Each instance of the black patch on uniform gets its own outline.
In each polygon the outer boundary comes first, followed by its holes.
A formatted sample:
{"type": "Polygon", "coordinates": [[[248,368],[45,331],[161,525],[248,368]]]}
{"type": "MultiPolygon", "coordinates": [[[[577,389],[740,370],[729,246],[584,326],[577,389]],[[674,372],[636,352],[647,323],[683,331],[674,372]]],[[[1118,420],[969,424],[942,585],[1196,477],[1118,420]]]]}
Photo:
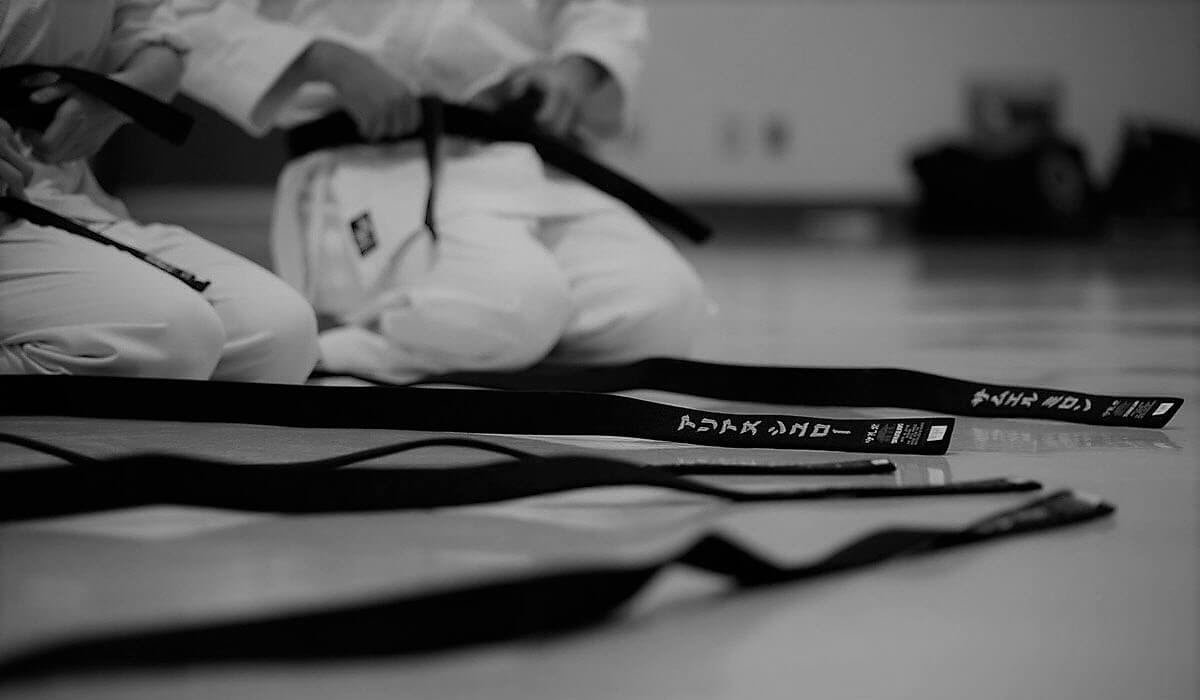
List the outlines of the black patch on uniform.
{"type": "Polygon", "coordinates": [[[352,235],[360,253],[364,257],[377,247],[377,240],[374,227],[369,212],[365,212],[349,222],[352,235]]]}

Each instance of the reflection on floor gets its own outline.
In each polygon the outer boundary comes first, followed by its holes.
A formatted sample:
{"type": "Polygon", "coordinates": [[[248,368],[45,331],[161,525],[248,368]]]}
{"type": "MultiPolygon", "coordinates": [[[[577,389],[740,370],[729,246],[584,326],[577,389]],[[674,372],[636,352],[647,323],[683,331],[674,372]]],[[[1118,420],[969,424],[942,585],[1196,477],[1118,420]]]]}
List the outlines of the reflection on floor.
{"type": "MultiPolygon", "coordinates": [[[[280,697],[595,698],[990,697],[1196,698],[1195,658],[1200,657],[1200,533],[1197,504],[1200,418],[1200,237],[1138,223],[1093,240],[1050,240],[1033,236],[933,241],[912,237],[892,218],[860,212],[706,211],[718,227],[717,239],[703,248],[680,243],[706,280],[716,311],[696,353],[705,359],[801,365],[905,367],[1000,383],[1052,386],[1096,393],[1169,394],[1188,401],[1171,425],[1161,430],[1106,428],[1041,421],[960,419],[949,455],[897,458],[900,484],[1012,475],[1093,492],[1118,504],[1118,517],[1109,522],[767,593],[716,601],[719,583],[680,574],[662,579],[619,624],[560,638],[524,641],[449,654],[345,663],[225,666],[68,678],[0,690],[0,697],[280,697]]],[[[888,523],[958,524],[1022,498],[1007,496],[731,507],[698,498],[622,488],[442,512],[291,518],[157,507],[0,528],[0,653],[64,635],[341,600],[556,563],[627,556],[715,525],[779,559],[799,561],[857,533],[888,523]]],[[[249,461],[323,456],[403,438],[405,433],[24,418],[1,419],[2,427],[99,456],[164,448],[249,461]]],[[[132,196],[133,209],[147,219],[170,217],[265,263],[265,194],[225,195],[220,214],[194,200],[132,196]]],[[[625,459],[661,462],[733,458],[731,451],[607,439],[503,438],[538,451],[594,450],[625,459]]],[[[477,457],[445,449],[387,460],[389,464],[454,464],[477,457]]],[[[821,462],[841,455],[757,450],[738,458],[821,462]]],[[[46,464],[54,460],[0,444],[0,464],[46,464]]],[[[834,483],[809,477],[771,477],[774,483],[834,483]]],[[[856,409],[854,415],[885,416],[896,410],[856,409]]]]}

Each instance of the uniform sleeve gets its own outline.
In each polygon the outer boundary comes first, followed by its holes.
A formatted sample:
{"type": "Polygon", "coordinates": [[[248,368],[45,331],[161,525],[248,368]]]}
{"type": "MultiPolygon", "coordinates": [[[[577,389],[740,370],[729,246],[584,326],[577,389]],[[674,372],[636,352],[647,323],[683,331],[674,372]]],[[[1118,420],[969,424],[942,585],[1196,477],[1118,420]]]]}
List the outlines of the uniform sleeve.
{"type": "Polygon", "coordinates": [[[114,7],[112,33],[107,45],[102,71],[113,72],[119,70],[137,53],[143,48],[150,45],[168,46],[181,53],[185,52],[186,46],[178,32],[172,8],[160,0],[117,0],[114,7]]]}
{"type": "Polygon", "coordinates": [[[293,25],[268,19],[259,14],[257,0],[175,0],[173,7],[178,19],[179,32],[189,51],[182,89],[190,96],[208,105],[253,135],[261,135],[272,127],[280,111],[302,82],[291,69],[298,59],[316,38],[311,32],[293,25]]]}
{"type": "Polygon", "coordinates": [[[584,106],[584,125],[598,135],[611,135],[621,130],[628,123],[632,97],[641,71],[648,34],[646,11],[640,0],[541,0],[540,10],[551,31],[551,58],[557,59],[569,55],[582,55],[595,61],[607,69],[613,79],[612,83],[592,96],[584,106]]]}

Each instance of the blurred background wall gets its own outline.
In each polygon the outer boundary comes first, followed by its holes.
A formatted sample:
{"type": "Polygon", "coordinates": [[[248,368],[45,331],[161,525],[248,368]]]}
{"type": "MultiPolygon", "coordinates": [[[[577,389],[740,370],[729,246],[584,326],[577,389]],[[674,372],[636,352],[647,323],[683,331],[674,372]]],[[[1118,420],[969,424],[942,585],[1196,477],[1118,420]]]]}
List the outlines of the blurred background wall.
{"type": "Polygon", "coordinates": [[[965,131],[963,83],[976,75],[1007,73],[1055,76],[1062,84],[1063,130],[1083,142],[1099,174],[1109,171],[1123,118],[1148,116],[1195,127],[1200,124],[1200,2],[1156,0],[737,0],[652,1],[653,34],[636,138],[611,153],[616,162],[666,191],[694,198],[908,199],[912,194],[905,161],[907,152],[926,139],[965,131]]]}
{"type": "MultiPolygon", "coordinates": [[[[1193,128],[1200,127],[1200,0],[649,0],[653,36],[634,133],[605,149],[610,161],[669,195],[691,201],[835,201],[904,203],[913,197],[906,156],[926,140],[964,132],[964,82],[978,75],[1008,74],[1056,77],[1063,87],[1061,127],[1085,146],[1097,175],[1103,178],[1111,166],[1124,118],[1149,117],[1193,128]]],[[[195,136],[184,150],[166,149],[128,129],[101,158],[102,179],[119,191],[182,185],[271,187],[282,157],[278,139],[255,143],[212,115],[205,115],[195,136]]]]}

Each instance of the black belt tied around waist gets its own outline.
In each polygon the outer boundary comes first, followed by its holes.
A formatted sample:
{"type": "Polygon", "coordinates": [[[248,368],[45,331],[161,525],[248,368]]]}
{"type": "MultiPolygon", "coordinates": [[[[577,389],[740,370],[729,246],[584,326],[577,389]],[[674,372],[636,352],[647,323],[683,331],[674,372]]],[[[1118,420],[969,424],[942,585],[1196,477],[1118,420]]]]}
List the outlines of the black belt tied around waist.
{"type": "Polygon", "coordinates": [[[0,196],[0,211],[18,219],[23,219],[35,225],[54,228],[121,250],[177,279],[198,292],[203,292],[210,286],[211,282],[153,255],[104,235],[80,223],[22,199],[9,196],[0,196]]]}
{"type": "MultiPolygon", "coordinates": [[[[48,73],[58,76],[58,81],[66,83],[124,113],[140,126],[176,145],[183,143],[192,127],[192,118],[174,107],[120,82],[94,72],[68,66],[21,64],[0,69],[0,117],[15,127],[41,131],[48,126],[59,106],[58,102],[41,105],[31,102],[29,98],[38,88],[25,84],[29,78],[48,73]]],[[[210,283],[187,271],[150,254],[106,236],[80,223],[22,199],[4,195],[0,200],[0,212],[36,225],[56,228],[120,250],[178,279],[198,292],[204,291],[210,283]]]]}
{"type": "Polygon", "coordinates": [[[141,127],[175,145],[181,145],[191,131],[194,121],[191,117],[174,107],[132,87],[96,72],[69,66],[33,64],[21,64],[0,68],[0,93],[4,98],[0,103],[0,117],[14,126],[42,132],[49,125],[58,109],[59,103],[36,104],[30,101],[31,95],[43,86],[32,86],[27,84],[28,79],[47,73],[56,75],[59,82],[66,83],[122,112],[141,127]]]}
{"type": "MultiPolygon", "coordinates": [[[[669,226],[695,242],[703,242],[711,236],[711,228],[688,213],[587,155],[570,142],[543,132],[531,121],[540,97],[531,92],[524,98],[494,111],[445,102],[435,97],[420,98],[421,124],[416,130],[378,143],[394,143],[418,139],[422,141],[430,178],[424,221],[431,235],[437,237],[434,213],[440,165],[439,143],[444,134],[489,142],[517,142],[532,145],[545,163],[571,175],[622,201],[643,215],[669,226]]],[[[346,112],[338,112],[322,118],[290,129],[286,137],[290,157],[297,158],[315,151],[365,143],[351,117],[346,112]]]]}

